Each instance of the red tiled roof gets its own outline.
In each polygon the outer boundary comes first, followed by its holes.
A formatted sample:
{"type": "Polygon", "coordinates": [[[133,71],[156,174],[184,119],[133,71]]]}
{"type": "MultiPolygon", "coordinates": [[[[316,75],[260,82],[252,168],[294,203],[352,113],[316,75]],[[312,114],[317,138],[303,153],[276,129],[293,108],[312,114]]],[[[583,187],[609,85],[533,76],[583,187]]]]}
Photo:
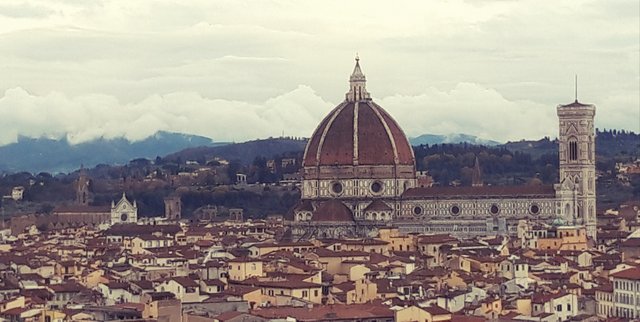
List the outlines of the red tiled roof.
{"type": "Polygon", "coordinates": [[[623,241],[620,245],[623,247],[640,247],[640,238],[630,238],[628,239],[623,241]]]}
{"type": "Polygon", "coordinates": [[[248,314],[246,313],[234,311],[230,311],[221,314],[215,317],[215,320],[220,321],[225,321],[230,320],[244,314],[248,314]]]}
{"type": "Polygon", "coordinates": [[[390,243],[379,239],[367,238],[363,238],[365,239],[346,239],[339,242],[340,243],[346,245],[368,245],[366,246],[375,245],[386,245],[390,243]]]}
{"type": "Polygon", "coordinates": [[[173,280],[182,286],[186,288],[187,287],[198,287],[198,285],[194,280],[187,277],[173,277],[172,280],[173,280]]]}
{"type": "Polygon", "coordinates": [[[310,242],[306,241],[291,242],[284,241],[276,243],[270,242],[266,242],[252,245],[252,247],[259,247],[257,248],[266,247],[312,247],[315,245],[310,242]]]}
{"type": "Polygon", "coordinates": [[[136,236],[152,234],[158,232],[172,235],[182,231],[181,227],[177,225],[148,225],[126,224],[117,224],[112,226],[107,230],[105,231],[105,235],[126,236],[136,236]]]}
{"type": "Polygon", "coordinates": [[[261,262],[262,260],[257,258],[243,257],[240,257],[236,258],[228,260],[228,262],[233,263],[250,263],[261,262]]]}
{"type": "Polygon", "coordinates": [[[562,107],[582,107],[593,106],[589,104],[584,104],[577,101],[579,100],[575,100],[574,102],[568,104],[562,105],[559,106],[562,107]]]}
{"type": "Polygon", "coordinates": [[[226,284],[222,281],[219,279],[211,279],[209,280],[203,280],[204,284],[208,286],[215,286],[224,287],[226,284]]]}
{"type": "Polygon", "coordinates": [[[415,165],[413,152],[408,140],[399,126],[384,109],[371,101],[360,101],[358,102],[344,102],[340,104],[326,116],[316,129],[306,147],[303,163],[305,167],[345,165],[415,165]],[[357,155],[354,155],[354,146],[357,146],[357,155]]]}
{"type": "Polygon", "coordinates": [[[630,280],[640,280],[640,267],[634,267],[612,274],[611,276],[615,278],[625,279],[630,280]]]}
{"type": "Polygon", "coordinates": [[[435,235],[420,235],[418,239],[419,243],[424,244],[436,244],[452,242],[458,242],[460,241],[456,238],[447,234],[437,234],[435,235]]]}
{"type": "Polygon", "coordinates": [[[366,252],[352,250],[354,251],[335,251],[329,250],[325,248],[318,248],[313,250],[313,254],[314,253],[320,257],[347,257],[364,256],[368,256],[371,254],[366,252]]]}
{"type": "Polygon", "coordinates": [[[564,296],[568,294],[565,292],[560,292],[558,293],[534,293],[532,296],[532,303],[541,304],[543,304],[553,299],[556,299],[564,296]]]}
{"type": "Polygon", "coordinates": [[[236,296],[242,296],[249,293],[260,290],[261,289],[256,287],[244,285],[231,284],[227,289],[223,291],[223,294],[231,295],[236,296]]]}
{"type": "Polygon", "coordinates": [[[298,289],[319,288],[323,285],[294,279],[271,281],[263,281],[252,278],[239,282],[240,284],[258,287],[278,288],[289,289],[298,289]]]}
{"type": "Polygon", "coordinates": [[[444,309],[434,305],[431,305],[431,306],[423,308],[426,311],[433,315],[443,315],[450,314],[452,313],[444,309]]]}
{"type": "Polygon", "coordinates": [[[387,307],[378,303],[371,303],[369,304],[333,305],[318,305],[311,308],[301,307],[282,307],[262,308],[251,312],[252,314],[271,319],[280,318],[292,317],[299,321],[324,321],[358,319],[393,319],[395,313],[387,307]]]}
{"type": "Polygon", "coordinates": [[[340,201],[335,199],[331,199],[321,203],[317,210],[313,212],[312,220],[316,222],[320,221],[341,222],[354,222],[353,215],[350,209],[340,201]]]}
{"type": "Polygon", "coordinates": [[[370,211],[390,211],[393,209],[392,208],[382,201],[378,199],[376,199],[367,206],[364,210],[365,212],[370,211]]]}
{"type": "Polygon", "coordinates": [[[53,292],[58,293],[77,293],[81,291],[86,290],[86,288],[79,284],[74,282],[66,282],[68,283],[60,284],[54,284],[49,286],[49,287],[53,292]]]}
{"type": "Polygon", "coordinates": [[[403,193],[402,197],[406,199],[419,198],[430,198],[437,199],[438,197],[453,198],[457,197],[466,198],[470,196],[479,197],[500,197],[527,198],[531,196],[535,196],[555,198],[555,191],[552,185],[524,185],[520,186],[478,186],[474,187],[470,186],[456,187],[421,187],[409,189],[403,193]]]}
{"type": "Polygon", "coordinates": [[[110,213],[111,211],[110,206],[93,206],[73,205],[67,206],[59,206],[53,209],[53,213],[110,213]]]}

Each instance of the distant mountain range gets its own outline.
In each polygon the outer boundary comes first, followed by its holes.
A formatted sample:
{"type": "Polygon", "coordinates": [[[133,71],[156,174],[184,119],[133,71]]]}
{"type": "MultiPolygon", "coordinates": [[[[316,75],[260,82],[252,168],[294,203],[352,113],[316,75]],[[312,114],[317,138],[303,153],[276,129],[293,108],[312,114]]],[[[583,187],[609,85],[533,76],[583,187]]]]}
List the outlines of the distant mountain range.
{"type": "Polygon", "coordinates": [[[417,137],[409,138],[410,143],[415,146],[420,145],[426,145],[443,144],[468,143],[476,145],[494,146],[502,144],[496,141],[479,138],[479,137],[467,134],[452,134],[444,135],[428,134],[424,134],[417,137]]]}
{"type": "MultiPolygon", "coordinates": [[[[274,138],[237,143],[214,142],[212,139],[200,136],[166,132],[159,132],[141,141],[131,142],[123,138],[111,139],[99,139],[75,145],[70,144],[66,138],[60,140],[41,138],[36,139],[20,137],[18,142],[0,147],[0,172],[15,172],[26,171],[34,173],[47,172],[54,174],[61,172],[69,172],[77,169],[82,165],[89,168],[99,164],[115,165],[125,164],[134,159],[141,158],[153,159],[159,156],[169,161],[206,160],[217,157],[229,160],[238,160],[245,164],[250,164],[258,155],[267,158],[288,153],[302,153],[307,141],[284,138],[274,138]]],[[[630,133],[624,134],[610,132],[598,132],[596,146],[598,155],[610,156],[620,153],[630,155],[640,155],[639,135],[630,133]]],[[[501,143],[466,134],[434,135],[430,133],[408,139],[412,145],[422,145],[467,143],[475,145],[497,146],[501,143]]],[[[503,145],[507,149],[531,154],[534,158],[543,154],[557,153],[557,143],[548,139],[510,142],[503,145]]]]}
{"type": "Polygon", "coordinates": [[[287,153],[302,153],[305,148],[307,140],[301,139],[277,138],[266,139],[250,141],[219,146],[207,146],[190,148],[167,155],[164,159],[167,161],[181,161],[194,160],[198,161],[209,160],[216,156],[227,160],[238,160],[244,164],[250,164],[257,157],[271,158],[276,155],[281,155],[287,153]]]}
{"type": "Polygon", "coordinates": [[[191,147],[220,145],[224,143],[214,143],[211,139],[206,137],[161,131],[141,141],[131,142],[124,138],[108,139],[103,138],[74,145],[70,144],[66,138],[55,140],[57,139],[19,137],[18,142],[0,147],[0,171],[15,172],[26,171],[34,173],[43,172],[56,173],[73,171],[81,166],[92,167],[98,164],[125,164],[135,158],[153,158],[191,147]]]}

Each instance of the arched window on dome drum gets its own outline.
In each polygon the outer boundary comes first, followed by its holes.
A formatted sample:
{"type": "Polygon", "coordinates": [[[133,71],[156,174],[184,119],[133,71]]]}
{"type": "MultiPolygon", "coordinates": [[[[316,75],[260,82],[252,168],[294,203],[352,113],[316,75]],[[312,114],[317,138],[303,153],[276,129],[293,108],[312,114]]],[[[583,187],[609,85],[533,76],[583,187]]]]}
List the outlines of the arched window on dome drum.
{"type": "Polygon", "coordinates": [[[569,145],[568,154],[569,158],[567,158],[571,161],[575,161],[578,160],[578,143],[576,138],[570,138],[569,141],[569,145]]]}

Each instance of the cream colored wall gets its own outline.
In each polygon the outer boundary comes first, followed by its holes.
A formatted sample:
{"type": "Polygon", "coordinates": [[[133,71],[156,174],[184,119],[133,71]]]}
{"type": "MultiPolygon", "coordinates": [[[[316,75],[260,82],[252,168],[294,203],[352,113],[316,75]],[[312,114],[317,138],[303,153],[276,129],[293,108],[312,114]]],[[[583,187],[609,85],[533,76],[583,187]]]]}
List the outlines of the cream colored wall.
{"type": "Polygon", "coordinates": [[[47,317],[49,318],[49,321],[54,322],[63,322],[67,315],[64,313],[60,311],[50,310],[45,310],[40,316],[39,321],[41,322],[45,322],[47,317]]]}
{"type": "Polygon", "coordinates": [[[349,274],[349,280],[352,281],[356,281],[364,278],[365,274],[370,272],[371,270],[364,265],[360,264],[350,267],[348,272],[349,274]]]}
{"type": "Polygon", "coordinates": [[[313,303],[320,304],[322,299],[322,292],[321,287],[312,288],[308,288],[292,289],[284,288],[264,287],[262,290],[262,296],[261,301],[264,302],[268,301],[272,303],[272,304],[277,303],[279,296],[286,296],[305,300],[313,303]],[[307,292],[306,296],[305,297],[304,292],[307,292]],[[269,295],[272,291],[273,295],[269,295]]]}
{"type": "Polygon", "coordinates": [[[482,314],[483,314],[485,318],[492,318],[497,315],[495,314],[500,314],[502,311],[502,303],[500,299],[497,299],[493,301],[488,303],[483,303],[482,306],[483,311],[482,314]]]}
{"type": "Polygon", "coordinates": [[[333,275],[341,273],[342,260],[338,257],[324,257],[319,260],[324,264],[326,272],[333,275]]]}
{"type": "Polygon", "coordinates": [[[362,251],[370,253],[373,252],[381,254],[388,254],[388,245],[376,245],[356,244],[352,244],[348,245],[342,245],[342,250],[353,251],[362,251]]]}
{"type": "MultiPolygon", "coordinates": [[[[355,303],[365,303],[370,302],[374,300],[378,297],[377,294],[377,284],[372,282],[367,279],[361,279],[355,281],[355,303]]],[[[351,303],[346,303],[349,304],[351,303]]]]}
{"type": "Polygon", "coordinates": [[[531,299],[517,299],[516,304],[517,312],[523,315],[530,316],[532,312],[532,308],[531,299]]]}
{"type": "Polygon", "coordinates": [[[244,280],[251,277],[260,277],[264,275],[263,264],[260,260],[255,262],[229,262],[229,275],[230,279],[240,281],[244,280]]]}
{"type": "Polygon", "coordinates": [[[97,270],[87,274],[84,278],[84,282],[86,287],[91,289],[97,286],[100,282],[106,283],[107,281],[103,278],[104,272],[103,270],[97,270]]]}
{"type": "Polygon", "coordinates": [[[434,321],[430,313],[420,308],[415,306],[405,308],[395,311],[395,322],[413,322],[417,321],[432,322],[434,321]]]}
{"type": "Polygon", "coordinates": [[[3,312],[14,308],[20,308],[25,307],[26,303],[26,301],[24,296],[21,296],[7,302],[3,305],[5,307],[4,308],[3,312]]]}
{"type": "Polygon", "coordinates": [[[444,281],[450,288],[465,287],[467,286],[467,284],[462,278],[461,279],[457,273],[453,272],[450,277],[446,278],[444,281]]]}
{"type": "Polygon", "coordinates": [[[252,302],[257,304],[255,305],[259,305],[264,302],[263,301],[263,296],[260,289],[257,289],[257,290],[247,293],[242,296],[243,300],[250,304],[252,303],[252,302]]]}
{"type": "Polygon", "coordinates": [[[414,251],[417,249],[417,238],[413,235],[408,235],[400,234],[397,228],[385,228],[379,230],[379,239],[385,241],[389,243],[386,248],[389,251],[393,250],[414,251]]]}

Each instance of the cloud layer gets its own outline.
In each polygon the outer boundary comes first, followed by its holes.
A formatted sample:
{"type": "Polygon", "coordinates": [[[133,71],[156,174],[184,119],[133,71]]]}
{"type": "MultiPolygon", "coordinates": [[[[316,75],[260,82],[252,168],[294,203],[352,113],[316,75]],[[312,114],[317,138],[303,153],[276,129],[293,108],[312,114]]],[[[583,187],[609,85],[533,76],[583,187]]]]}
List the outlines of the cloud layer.
{"type": "Polygon", "coordinates": [[[18,135],[56,137],[67,136],[75,143],[99,137],[123,136],[135,141],[162,129],[209,136],[218,141],[242,140],[275,135],[309,136],[322,117],[343,98],[355,52],[359,52],[371,95],[394,116],[409,135],[463,132],[500,141],[556,135],[555,105],[573,101],[573,74],[579,74],[579,98],[598,106],[597,127],[640,131],[640,4],[636,1],[605,2],[592,0],[541,1],[473,1],[378,3],[367,1],[326,1],[313,3],[293,1],[189,1],[189,5],[169,0],[128,1],[6,0],[0,6],[0,145],[15,141],[18,135]]]}
{"type": "MultiPolygon", "coordinates": [[[[21,88],[8,89],[0,99],[0,114],[5,115],[0,121],[0,145],[16,142],[18,136],[59,138],[65,136],[74,144],[102,137],[107,138],[124,137],[132,141],[141,140],[160,130],[194,134],[210,137],[217,141],[241,141],[272,136],[286,135],[308,137],[319,122],[336,104],[326,101],[308,86],[299,86],[291,91],[258,103],[207,98],[195,92],[178,92],[162,95],[154,95],[134,103],[121,103],[114,96],[93,94],[70,98],[61,93],[53,92],[43,96],[34,95],[21,88]]],[[[486,139],[501,140],[517,140],[525,138],[555,137],[557,133],[555,106],[548,106],[530,101],[510,101],[494,90],[470,83],[461,83],[450,91],[440,91],[433,88],[420,95],[394,95],[375,100],[392,114],[410,137],[426,133],[444,134],[453,133],[472,133],[486,139]]],[[[609,108],[598,119],[598,124],[628,124],[633,127],[634,120],[628,118],[624,109],[609,108]]],[[[627,101],[628,97],[613,97],[608,99],[615,108],[616,102],[627,101]]]]}

